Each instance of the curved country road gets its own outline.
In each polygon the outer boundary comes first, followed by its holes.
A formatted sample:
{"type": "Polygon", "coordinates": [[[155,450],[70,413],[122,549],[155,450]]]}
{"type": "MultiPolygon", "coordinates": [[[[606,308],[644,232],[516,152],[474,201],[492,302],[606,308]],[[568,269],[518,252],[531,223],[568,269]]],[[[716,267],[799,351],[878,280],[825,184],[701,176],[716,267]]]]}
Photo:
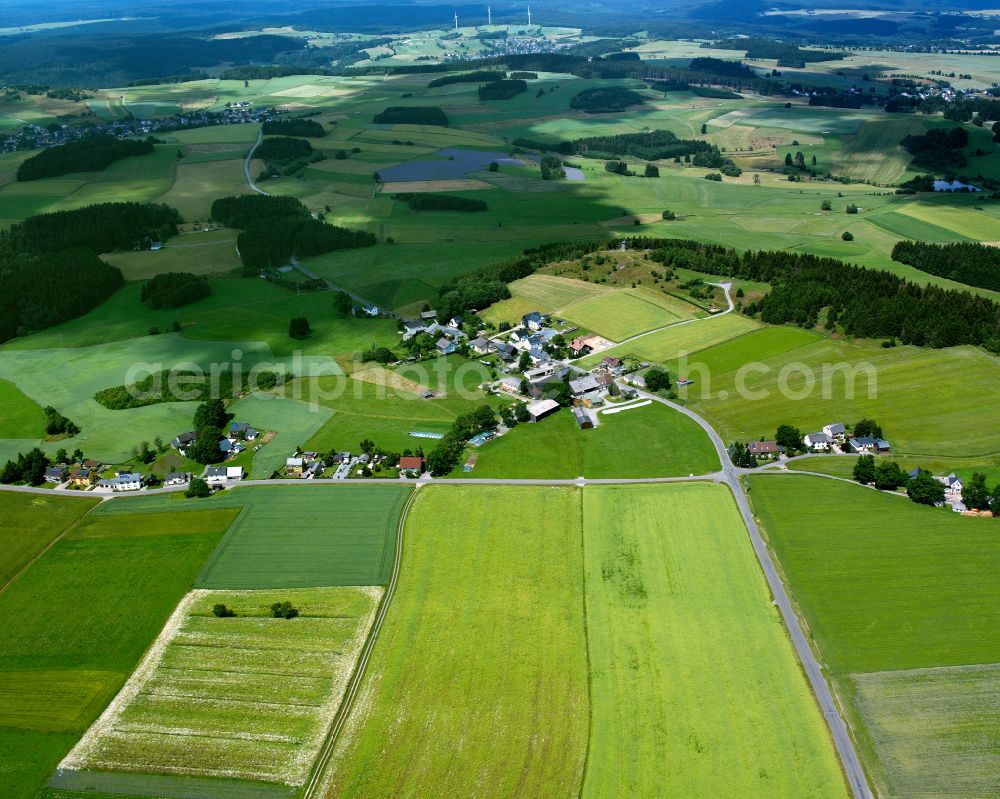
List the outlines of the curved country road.
{"type": "Polygon", "coordinates": [[[244,159],[243,167],[246,179],[251,189],[255,192],[269,197],[268,193],[259,188],[255,183],[251,175],[251,161],[256,150],[262,142],[263,138],[263,124],[258,132],[257,139],[247,154],[244,159]]]}

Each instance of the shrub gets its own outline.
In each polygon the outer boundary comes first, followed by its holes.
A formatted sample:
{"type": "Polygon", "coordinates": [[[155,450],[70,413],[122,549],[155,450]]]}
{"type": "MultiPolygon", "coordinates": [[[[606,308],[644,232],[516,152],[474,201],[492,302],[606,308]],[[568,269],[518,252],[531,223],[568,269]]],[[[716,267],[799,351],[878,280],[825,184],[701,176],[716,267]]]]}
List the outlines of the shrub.
{"type": "Polygon", "coordinates": [[[844,231],[841,236],[842,240],[850,242],[854,240],[853,234],[848,231],[844,231]]]}
{"type": "Polygon", "coordinates": [[[299,616],[299,611],[288,601],[276,602],[271,605],[271,613],[274,618],[280,618],[291,619],[299,616]]]}
{"type": "Polygon", "coordinates": [[[223,618],[235,617],[236,615],[235,611],[231,610],[224,603],[218,603],[213,606],[212,612],[216,617],[223,618]]]}

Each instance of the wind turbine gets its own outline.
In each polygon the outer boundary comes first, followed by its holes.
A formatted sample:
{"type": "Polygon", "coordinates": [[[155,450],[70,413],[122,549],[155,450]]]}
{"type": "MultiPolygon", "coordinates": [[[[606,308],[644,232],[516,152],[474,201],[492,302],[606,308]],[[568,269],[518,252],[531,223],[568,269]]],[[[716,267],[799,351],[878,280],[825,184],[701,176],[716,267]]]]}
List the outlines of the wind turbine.
{"type": "Polygon", "coordinates": [[[488,25],[492,25],[492,17],[491,6],[488,5],[488,25]]]}
{"type": "Polygon", "coordinates": [[[531,14],[530,3],[527,7],[527,22],[529,28],[531,25],[531,14]]]}
{"type": "Polygon", "coordinates": [[[455,31],[458,32],[459,30],[458,19],[457,10],[454,14],[454,19],[455,31]]]}

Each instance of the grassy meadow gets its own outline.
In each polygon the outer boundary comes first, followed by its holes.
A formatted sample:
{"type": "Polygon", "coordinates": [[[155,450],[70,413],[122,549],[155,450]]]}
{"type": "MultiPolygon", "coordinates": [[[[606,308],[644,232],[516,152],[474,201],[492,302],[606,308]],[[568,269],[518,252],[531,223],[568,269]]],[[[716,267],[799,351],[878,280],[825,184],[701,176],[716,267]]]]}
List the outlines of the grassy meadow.
{"type": "MultiPolygon", "coordinates": [[[[38,558],[0,594],[0,697],[0,792],[13,799],[32,799],[54,768],[128,678],[232,520],[235,510],[221,513],[188,515],[129,513],[116,517],[91,515],[38,558]]],[[[80,514],[88,507],[88,500],[78,501],[80,514]]]]}
{"type": "Polygon", "coordinates": [[[750,495],[814,641],[860,735],[861,750],[882,796],[901,797],[924,793],[944,796],[993,797],[1000,789],[996,777],[1000,751],[990,731],[1000,686],[996,678],[996,664],[1000,662],[997,572],[1000,549],[991,520],[965,517],[845,483],[801,475],[765,475],[748,478],[750,495]]]}

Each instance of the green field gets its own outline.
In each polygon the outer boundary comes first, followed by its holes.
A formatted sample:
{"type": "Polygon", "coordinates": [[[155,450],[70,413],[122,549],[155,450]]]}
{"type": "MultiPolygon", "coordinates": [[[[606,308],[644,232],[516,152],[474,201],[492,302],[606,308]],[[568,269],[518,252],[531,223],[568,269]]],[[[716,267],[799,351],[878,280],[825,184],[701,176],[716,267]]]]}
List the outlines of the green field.
{"type": "Polygon", "coordinates": [[[1000,747],[989,731],[1000,689],[993,664],[1000,663],[1000,589],[995,579],[1000,559],[993,521],[960,516],[845,483],[798,475],[749,477],[751,497],[811,633],[861,737],[862,752],[883,796],[906,797],[919,794],[972,797],[995,796],[1000,790],[997,778],[1000,747]]]}
{"type": "MultiPolygon", "coordinates": [[[[208,515],[130,513],[139,508],[124,508],[124,516],[90,517],[31,564],[0,596],[0,694],[0,792],[6,797],[31,799],[52,770],[127,679],[235,515],[234,511],[208,515]]],[[[127,500],[107,504],[126,506],[127,500]]]]}
{"type": "Polygon", "coordinates": [[[519,425],[503,436],[480,447],[473,473],[464,473],[460,466],[453,477],[570,479],[582,476],[593,478],[632,478],[654,476],[682,476],[708,473],[719,469],[718,457],[710,440],[695,422],[665,406],[656,404],[614,414],[601,414],[599,427],[581,431],[569,410],[563,409],[537,423],[519,425]]]}
{"type": "Polygon", "coordinates": [[[620,341],[629,337],[694,317],[695,307],[669,298],[661,298],[650,292],[632,289],[627,289],[578,301],[560,309],[559,315],[613,341],[620,341]]]}
{"type": "Polygon", "coordinates": [[[29,562],[98,504],[98,500],[68,498],[25,493],[3,492],[0,496],[0,577],[0,591],[29,562]]]}
{"type": "Polygon", "coordinates": [[[578,493],[568,488],[426,487],[408,515],[400,582],[378,639],[364,684],[326,773],[323,797],[420,796],[468,796],[486,785],[490,797],[576,796],[583,773],[588,736],[588,686],[578,493]]]}
{"type": "Polygon", "coordinates": [[[24,438],[43,435],[45,430],[45,417],[40,406],[20,390],[13,382],[6,380],[0,380],[0,438],[24,438]]]}
{"type": "Polygon", "coordinates": [[[372,585],[385,583],[389,577],[399,516],[411,489],[405,485],[387,484],[349,487],[332,485],[314,486],[255,487],[238,491],[235,499],[243,502],[243,508],[218,549],[207,562],[196,583],[199,588],[225,589],[297,588],[337,585],[372,585]]]}
{"type": "Polygon", "coordinates": [[[983,399],[1000,389],[1000,361],[978,348],[927,349],[905,346],[883,349],[878,342],[833,340],[807,331],[764,329],[691,355],[683,366],[671,364],[697,381],[682,394],[693,409],[707,418],[728,441],[772,437],[779,424],[790,423],[806,433],[837,421],[851,423],[861,418],[877,418],[895,453],[927,458],[950,457],[986,459],[1000,452],[1000,433],[992,423],[991,405],[983,399]]]}
{"type": "Polygon", "coordinates": [[[592,722],[583,797],[639,796],[846,797],[845,786],[822,719],[761,576],[742,521],[726,487],[700,484],[671,486],[589,487],[582,491],[588,638],[591,674],[592,722]]]}
{"type": "MultiPolygon", "coordinates": [[[[340,588],[269,591],[195,591],[188,595],[108,713],[93,727],[63,763],[62,769],[220,777],[293,785],[303,784],[340,701],[375,614],[382,588],[340,588]],[[301,612],[297,619],[272,618],[271,603],[289,601],[301,612]],[[236,618],[217,618],[211,611],[217,602],[236,612],[236,618]],[[248,719],[248,708],[264,706],[268,709],[248,719]]],[[[86,783],[88,776],[61,773],[57,784],[63,787],[86,783]]]]}

